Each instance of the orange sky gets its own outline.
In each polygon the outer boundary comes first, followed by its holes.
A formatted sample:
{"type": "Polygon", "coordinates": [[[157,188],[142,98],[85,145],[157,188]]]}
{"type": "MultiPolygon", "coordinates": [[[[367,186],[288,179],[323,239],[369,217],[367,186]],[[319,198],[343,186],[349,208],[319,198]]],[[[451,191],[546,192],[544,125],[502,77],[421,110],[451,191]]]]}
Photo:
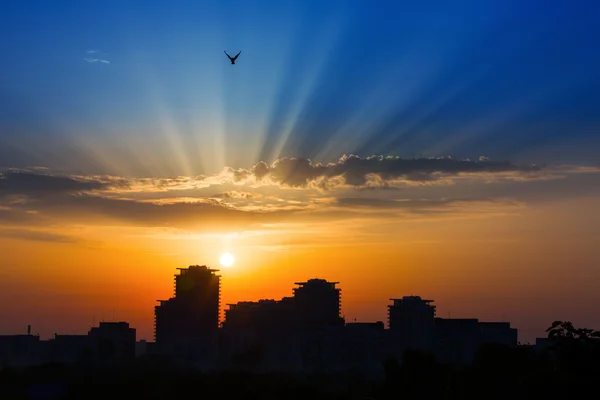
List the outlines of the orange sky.
{"type": "MultiPolygon", "coordinates": [[[[290,295],[294,282],[319,277],[340,282],[346,320],[385,320],[388,298],[416,294],[436,301],[440,317],[477,317],[483,320],[511,320],[525,342],[535,339],[554,319],[570,319],[577,325],[599,328],[600,316],[595,306],[600,300],[597,289],[600,229],[599,196],[600,170],[564,167],[551,173],[543,171],[524,180],[515,175],[499,177],[457,175],[420,185],[400,180],[389,182],[399,190],[378,189],[362,190],[342,184],[323,189],[248,182],[214,182],[205,187],[180,188],[181,179],[167,190],[154,183],[132,183],[127,190],[113,187],[55,198],[13,192],[0,197],[5,207],[0,210],[0,317],[2,334],[25,332],[28,323],[45,338],[56,333],[84,333],[99,320],[127,320],[138,330],[138,339],[152,339],[153,311],[156,300],[171,297],[176,269],[202,263],[222,270],[222,304],[290,295]],[[192,200],[211,201],[208,211],[155,209],[158,203],[181,204],[192,200]],[[233,268],[218,266],[219,254],[228,251],[237,258],[233,268]],[[118,203],[96,204],[96,199],[112,199],[118,203]],[[223,208],[243,215],[221,214],[223,208]]],[[[70,177],[79,182],[100,178],[70,177]]]]}

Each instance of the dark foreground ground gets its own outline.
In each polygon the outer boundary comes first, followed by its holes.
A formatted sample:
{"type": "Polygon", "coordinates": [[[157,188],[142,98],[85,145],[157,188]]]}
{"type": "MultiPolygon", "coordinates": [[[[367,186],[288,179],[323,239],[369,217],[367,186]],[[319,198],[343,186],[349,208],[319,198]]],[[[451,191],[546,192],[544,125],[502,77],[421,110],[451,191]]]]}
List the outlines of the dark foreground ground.
{"type": "Polygon", "coordinates": [[[102,367],[87,365],[68,366],[52,364],[18,370],[7,368],[0,371],[0,399],[76,399],[80,400],[103,399],[274,399],[469,399],[572,399],[582,396],[599,399],[600,359],[597,349],[572,346],[539,353],[529,348],[512,349],[500,346],[481,349],[473,365],[463,368],[437,363],[433,357],[418,352],[406,352],[401,364],[395,359],[384,360],[385,379],[371,382],[358,374],[333,375],[291,376],[273,374],[263,375],[240,372],[200,373],[189,368],[177,367],[167,362],[145,360],[126,365],[106,365],[102,367]]]}

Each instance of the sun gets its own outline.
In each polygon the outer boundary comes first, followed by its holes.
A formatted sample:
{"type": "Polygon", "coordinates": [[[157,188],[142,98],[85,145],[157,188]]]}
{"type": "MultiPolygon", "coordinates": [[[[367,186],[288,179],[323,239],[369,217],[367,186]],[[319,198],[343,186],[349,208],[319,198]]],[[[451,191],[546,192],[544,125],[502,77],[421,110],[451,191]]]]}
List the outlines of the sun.
{"type": "Polygon", "coordinates": [[[233,255],[229,253],[223,253],[220,257],[220,263],[222,266],[229,267],[233,265],[235,261],[235,259],[233,255]]]}

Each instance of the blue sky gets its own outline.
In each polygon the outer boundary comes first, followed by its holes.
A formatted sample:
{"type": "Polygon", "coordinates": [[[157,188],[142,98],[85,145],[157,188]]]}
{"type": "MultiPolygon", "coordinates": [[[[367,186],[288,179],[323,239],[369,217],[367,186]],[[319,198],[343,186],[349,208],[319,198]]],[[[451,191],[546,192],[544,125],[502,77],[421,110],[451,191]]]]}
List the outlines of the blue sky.
{"type": "Polygon", "coordinates": [[[597,21],[600,6],[590,1],[500,1],[418,2],[308,1],[132,2],[53,2],[5,2],[0,8],[0,49],[4,60],[0,77],[0,165],[7,166],[35,165],[98,172],[119,165],[119,172],[134,174],[192,174],[214,172],[226,166],[242,168],[263,160],[270,163],[280,157],[308,157],[316,161],[335,161],[342,153],[471,157],[482,155],[520,161],[597,163],[598,157],[592,146],[600,144],[600,57],[595,38],[600,37],[597,21]],[[222,51],[243,52],[235,66],[230,65],[222,51]]]}

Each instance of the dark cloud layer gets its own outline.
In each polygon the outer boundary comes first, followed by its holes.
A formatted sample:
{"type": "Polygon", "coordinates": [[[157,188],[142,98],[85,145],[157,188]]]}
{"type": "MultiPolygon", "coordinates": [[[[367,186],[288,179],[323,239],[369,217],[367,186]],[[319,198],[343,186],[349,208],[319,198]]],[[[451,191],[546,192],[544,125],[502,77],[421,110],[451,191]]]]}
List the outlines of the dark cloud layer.
{"type": "Polygon", "coordinates": [[[391,157],[375,156],[364,158],[354,155],[344,156],[336,163],[323,164],[319,163],[312,163],[310,159],[300,158],[282,158],[276,161],[270,166],[263,162],[256,164],[252,170],[237,170],[233,171],[235,179],[240,180],[244,179],[251,175],[260,180],[268,175],[273,181],[285,185],[296,187],[302,187],[313,181],[323,178],[343,177],[345,183],[354,186],[362,186],[366,184],[368,175],[378,175],[383,181],[401,178],[414,181],[427,181],[437,179],[431,174],[449,174],[487,172],[492,173],[514,171],[533,171],[541,169],[536,166],[518,166],[506,161],[491,161],[483,157],[479,160],[458,160],[450,158],[433,158],[405,159],[397,157],[391,157]]]}
{"type": "Polygon", "coordinates": [[[33,199],[20,206],[65,220],[71,220],[92,223],[109,220],[123,224],[128,224],[142,226],[169,226],[192,227],[225,226],[263,221],[271,216],[277,216],[278,212],[252,212],[242,211],[226,205],[220,204],[217,200],[201,202],[182,202],[167,204],[161,204],[124,199],[115,199],[85,194],[78,194],[49,198],[33,199]]]}
{"type": "Polygon", "coordinates": [[[46,174],[41,174],[29,172],[11,170],[0,173],[0,194],[12,194],[37,195],[63,193],[71,193],[96,190],[106,189],[108,184],[95,180],[77,180],[69,177],[57,176],[46,174]]]}
{"type": "MultiPolygon", "coordinates": [[[[483,157],[477,161],[446,158],[432,158],[406,159],[395,157],[372,156],[364,158],[354,155],[344,156],[336,163],[322,164],[303,158],[282,158],[269,165],[261,161],[251,168],[229,169],[234,182],[240,182],[249,178],[267,184],[272,183],[284,186],[303,187],[312,184],[323,188],[344,183],[356,187],[369,187],[368,183],[376,180],[378,187],[389,187],[391,181],[400,179],[408,181],[425,182],[439,179],[443,176],[465,173],[482,173],[525,172],[538,171],[540,167],[515,165],[506,161],[491,161],[483,157]]],[[[132,184],[140,184],[136,179],[129,181],[122,178],[81,178],[53,175],[38,171],[8,170],[0,173],[0,195],[17,195],[36,196],[87,192],[112,189],[130,189],[132,184]]],[[[152,189],[173,190],[193,184],[211,183],[211,177],[200,176],[192,178],[188,177],[158,178],[151,181],[152,189]]],[[[222,198],[244,198],[253,197],[245,192],[230,191],[216,195],[222,198]]]]}
{"type": "MultiPolygon", "coordinates": [[[[258,217],[265,218],[264,212],[239,210],[216,200],[205,199],[200,202],[180,202],[168,204],[161,204],[130,199],[123,199],[107,197],[111,189],[120,189],[129,185],[121,179],[111,180],[106,182],[95,179],[56,176],[42,172],[8,170],[0,174],[0,197],[4,197],[0,204],[0,225],[11,226],[36,223],[45,220],[47,224],[54,222],[61,222],[95,223],[100,221],[141,226],[211,226],[258,222],[258,217]]],[[[51,240],[37,232],[25,232],[12,230],[4,232],[4,236],[30,237],[34,240],[51,240]]],[[[249,198],[259,196],[244,192],[231,191],[220,194],[221,198],[249,198]]],[[[268,212],[274,215],[278,212],[268,212]]]]}
{"type": "Polygon", "coordinates": [[[43,219],[38,215],[34,213],[30,213],[25,210],[17,208],[11,207],[13,208],[0,209],[0,225],[9,225],[32,224],[36,224],[42,222],[43,219]]]}
{"type": "MultiPolygon", "coordinates": [[[[410,214],[432,214],[470,207],[482,209],[520,206],[517,202],[538,201],[567,192],[571,195],[593,195],[600,175],[595,168],[567,168],[564,173],[545,166],[543,174],[529,174],[542,168],[534,166],[520,166],[507,162],[494,162],[483,158],[475,161],[446,158],[416,159],[403,159],[395,157],[360,157],[351,155],[342,157],[337,163],[321,164],[298,158],[283,158],[270,165],[260,162],[252,168],[233,170],[213,176],[182,177],[149,179],[124,178],[107,176],[87,177],[53,175],[43,170],[9,170],[0,173],[0,227],[13,228],[26,226],[40,228],[54,227],[65,223],[155,227],[174,227],[200,229],[237,228],[269,222],[317,220],[361,216],[374,217],[377,212],[382,218],[410,214]],[[400,189],[394,186],[401,181],[438,179],[457,174],[468,174],[467,184],[445,185],[409,185],[400,189]],[[318,198],[319,194],[313,191],[285,190],[271,185],[298,187],[329,187],[346,183],[350,185],[330,192],[329,197],[318,198]],[[498,183],[489,177],[497,173],[510,179],[498,183]],[[244,191],[264,185],[263,193],[244,191]],[[470,176],[477,178],[473,182],[485,182],[485,189],[472,183],[470,176]],[[172,198],[185,192],[190,191],[190,198],[172,198]],[[152,193],[154,202],[149,202],[146,193],[152,193]],[[517,201],[501,201],[496,204],[495,199],[513,199],[517,201]],[[171,197],[173,201],[160,201],[171,197]],[[547,175],[553,179],[543,179],[547,175]]],[[[19,231],[5,231],[17,235],[26,235],[19,231]]],[[[38,229],[30,235],[42,232],[38,229]]]]}

